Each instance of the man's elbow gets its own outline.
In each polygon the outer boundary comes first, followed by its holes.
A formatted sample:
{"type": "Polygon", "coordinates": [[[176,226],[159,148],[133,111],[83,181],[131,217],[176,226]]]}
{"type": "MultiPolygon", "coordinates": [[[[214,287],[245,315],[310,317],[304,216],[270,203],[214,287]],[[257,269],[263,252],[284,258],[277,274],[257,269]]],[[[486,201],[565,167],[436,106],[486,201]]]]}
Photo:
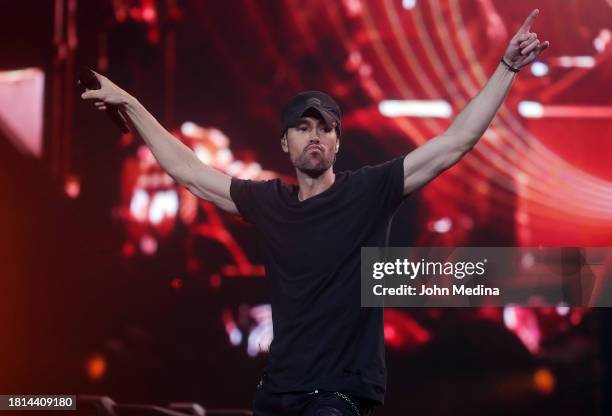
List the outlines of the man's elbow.
{"type": "Polygon", "coordinates": [[[465,128],[460,130],[447,132],[446,135],[451,137],[450,141],[459,153],[463,155],[471,151],[478,142],[483,135],[486,130],[473,130],[465,128]]]}
{"type": "Polygon", "coordinates": [[[457,146],[446,154],[444,158],[442,158],[441,163],[437,166],[437,170],[438,174],[439,174],[450,168],[459,162],[474,146],[470,146],[464,145],[466,146],[457,146]]]}

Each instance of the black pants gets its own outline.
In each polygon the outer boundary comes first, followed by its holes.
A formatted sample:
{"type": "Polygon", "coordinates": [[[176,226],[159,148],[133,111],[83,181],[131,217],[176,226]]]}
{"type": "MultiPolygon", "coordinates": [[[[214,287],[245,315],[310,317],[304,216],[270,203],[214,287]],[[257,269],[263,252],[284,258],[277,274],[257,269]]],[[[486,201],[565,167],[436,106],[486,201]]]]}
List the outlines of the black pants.
{"type": "Polygon", "coordinates": [[[362,400],[335,392],[316,390],[312,392],[298,393],[273,393],[265,390],[265,386],[261,383],[257,386],[253,406],[253,412],[254,416],[369,416],[373,415],[374,406],[373,402],[362,400]]]}

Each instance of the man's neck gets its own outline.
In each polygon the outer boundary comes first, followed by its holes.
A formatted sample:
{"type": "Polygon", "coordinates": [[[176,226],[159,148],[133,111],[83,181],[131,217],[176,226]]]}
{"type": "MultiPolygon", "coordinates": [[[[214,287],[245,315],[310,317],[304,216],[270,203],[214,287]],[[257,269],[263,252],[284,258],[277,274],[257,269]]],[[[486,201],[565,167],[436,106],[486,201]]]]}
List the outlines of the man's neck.
{"type": "Polygon", "coordinates": [[[313,178],[301,171],[296,169],[296,175],[299,186],[298,199],[302,201],[315,196],[323,192],[333,185],[335,178],[335,173],[333,172],[333,168],[330,168],[317,178],[313,178]]]}

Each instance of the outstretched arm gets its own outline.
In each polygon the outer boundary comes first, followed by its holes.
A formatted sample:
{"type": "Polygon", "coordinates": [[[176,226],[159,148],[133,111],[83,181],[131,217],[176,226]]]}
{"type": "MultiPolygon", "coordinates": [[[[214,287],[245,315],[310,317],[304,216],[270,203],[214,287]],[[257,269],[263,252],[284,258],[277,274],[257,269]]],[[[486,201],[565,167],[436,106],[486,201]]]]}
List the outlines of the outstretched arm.
{"type": "Polygon", "coordinates": [[[441,135],[433,138],[407,155],[404,160],[404,194],[411,193],[424,185],[455,164],[468,152],[473,148],[488,127],[507,94],[516,75],[508,66],[517,70],[529,64],[549,46],[549,41],[540,42],[536,34],[529,31],[539,12],[536,8],[527,18],[519,30],[511,40],[503,58],[506,64],[500,62],[494,73],[483,88],[456,117],[448,129],[441,135]]]}
{"type": "Polygon", "coordinates": [[[151,150],[159,164],[170,176],[197,196],[213,203],[222,209],[237,215],[238,211],[230,195],[230,189],[231,177],[220,171],[208,166],[198,159],[192,150],[168,132],[146,109],[141,103],[107,78],[99,74],[95,73],[102,88],[95,90],[88,90],[82,94],[82,99],[93,100],[98,109],[105,110],[108,105],[118,106],[122,114],[132,126],[134,131],[141,137],[151,150]]]}

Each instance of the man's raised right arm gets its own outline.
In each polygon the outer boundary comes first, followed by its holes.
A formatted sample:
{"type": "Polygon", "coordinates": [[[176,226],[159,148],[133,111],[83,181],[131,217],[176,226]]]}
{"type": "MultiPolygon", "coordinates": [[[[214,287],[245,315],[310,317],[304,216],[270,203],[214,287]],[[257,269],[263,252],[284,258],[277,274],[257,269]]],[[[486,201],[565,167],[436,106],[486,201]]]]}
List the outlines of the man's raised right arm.
{"type": "Polygon", "coordinates": [[[88,90],[82,94],[82,99],[93,100],[96,107],[101,110],[106,110],[108,104],[118,106],[132,128],[144,141],[148,145],[159,164],[173,179],[199,197],[213,203],[218,207],[233,214],[239,214],[236,206],[232,200],[230,194],[231,176],[211,167],[200,161],[191,149],[167,131],[146,109],[138,100],[113,83],[107,77],[95,73],[102,87],[97,90],[88,90]]]}

